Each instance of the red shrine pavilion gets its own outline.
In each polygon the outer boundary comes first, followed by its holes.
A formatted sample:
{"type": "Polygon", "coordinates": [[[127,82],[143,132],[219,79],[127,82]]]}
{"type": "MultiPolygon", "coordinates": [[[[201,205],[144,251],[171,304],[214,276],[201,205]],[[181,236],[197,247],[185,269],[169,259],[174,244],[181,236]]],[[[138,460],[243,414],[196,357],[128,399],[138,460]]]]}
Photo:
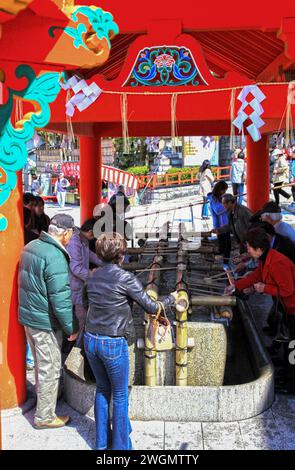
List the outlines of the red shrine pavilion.
{"type": "MultiPolygon", "coordinates": [[[[269,198],[269,157],[268,134],[291,127],[295,111],[292,81],[295,76],[295,12],[292,0],[282,0],[275,9],[269,3],[250,0],[245,4],[239,6],[232,0],[211,5],[188,0],[181,2],[166,1],[142,3],[132,0],[125,2],[118,0],[28,0],[21,2],[0,0],[0,93],[0,104],[7,105],[9,99],[14,103],[6,117],[21,132],[32,118],[49,106],[51,115],[42,127],[56,132],[67,132],[70,119],[75,136],[80,137],[80,190],[82,219],[91,216],[93,207],[101,201],[101,137],[168,135],[211,135],[228,135],[242,131],[247,135],[247,181],[248,203],[252,210],[258,209],[269,198]],[[56,83],[41,96],[23,93],[32,72],[35,77],[53,77],[56,83]],[[102,34],[97,25],[98,12],[93,6],[111,14],[108,29],[102,34]],[[81,92],[86,102],[79,108],[79,98],[75,98],[81,92]],[[22,119],[18,120],[19,100],[23,107],[22,119]],[[69,111],[69,100],[74,108],[69,111]],[[60,89],[60,82],[66,89],[60,89]]],[[[17,188],[9,190],[9,196],[0,208],[7,223],[0,235],[0,282],[2,307],[0,336],[3,358],[1,377],[2,387],[1,408],[9,408],[24,402],[26,396],[23,328],[17,323],[17,266],[23,244],[22,197],[21,175],[19,171],[17,188]]],[[[4,185],[9,175],[9,165],[3,163],[0,155],[0,184],[4,185]]],[[[41,128],[37,121],[33,128],[41,128]]]]}

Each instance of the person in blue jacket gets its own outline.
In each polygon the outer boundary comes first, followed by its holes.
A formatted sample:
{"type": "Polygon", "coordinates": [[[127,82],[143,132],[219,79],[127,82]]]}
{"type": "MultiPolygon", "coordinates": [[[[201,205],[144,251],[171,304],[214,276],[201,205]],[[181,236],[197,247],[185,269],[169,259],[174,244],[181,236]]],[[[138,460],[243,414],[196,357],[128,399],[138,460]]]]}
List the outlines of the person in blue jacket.
{"type": "Polygon", "coordinates": [[[220,181],[215,184],[212,193],[208,194],[209,203],[213,220],[213,228],[212,232],[217,233],[219,248],[219,253],[223,255],[225,265],[229,263],[228,262],[230,257],[231,245],[230,232],[228,231],[221,233],[220,232],[221,227],[223,227],[229,224],[228,216],[226,210],[222,204],[222,198],[228,188],[228,184],[224,181],[220,181]]]}
{"type": "MultiPolygon", "coordinates": [[[[290,164],[290,182],[294,184],[295,182],[295,151],[294,151],[292,156],[292,160],[290,164]]],[[[295,205],[295,185],[291,186],[291,189],[293,200],[292,206],[294,207],[295,205]]]]}

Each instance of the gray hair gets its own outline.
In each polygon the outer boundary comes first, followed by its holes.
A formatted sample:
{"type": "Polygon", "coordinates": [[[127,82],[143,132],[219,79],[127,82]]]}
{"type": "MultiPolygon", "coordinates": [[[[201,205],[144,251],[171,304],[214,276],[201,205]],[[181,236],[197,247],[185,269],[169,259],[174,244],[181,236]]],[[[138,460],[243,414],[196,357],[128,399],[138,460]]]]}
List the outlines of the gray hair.
{"type": "Polygon", "coordinates": [[[229,193],[226,193],[222,198],[222,202],[227,203],[235,203],[237,200],[235,196],[229,193]]]}
{"type": "Polygon", "coordinates": [[[59,237],[63,235],[64,232],[66,232],[66,230],[62,228],[57,227],[56,225],[50,224],[48,229],[48,233],[53,236],[59,237]]]}
{"type": "Polygon", "coordinates": [[[261,214],[261,220],[262,218],[262,221],[264,216],[268,217],[273,221],[280,221],[282,218],[283,217],[281,213],[265,212],[261,214]]]}

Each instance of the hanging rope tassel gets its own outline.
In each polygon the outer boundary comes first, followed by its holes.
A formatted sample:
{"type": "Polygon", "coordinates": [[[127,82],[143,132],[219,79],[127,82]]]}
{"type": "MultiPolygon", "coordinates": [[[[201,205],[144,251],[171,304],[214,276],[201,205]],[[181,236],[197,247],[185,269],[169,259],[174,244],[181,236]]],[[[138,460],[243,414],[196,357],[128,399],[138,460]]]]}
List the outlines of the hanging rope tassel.
{"type": "Polygon", "coordinates": [[[129,145],[128,124],[128,120],[127,116],[128,106],[127,95],[128,94],[124,93],[120,96],[121,107],[122,127],[123,143],[124,153],[127,154],[129,153],[129,145]]]}
{"type": "Polygon", "coordinates": [[[292,104],[295,104],[295,81],[289,82],[287,96],[286,117],[286,124],[285,145],[287,149],[293,143],[294,137],[293,121],[292,114],[292,107],[291,109],[292,104]]]}
{"type": "Polygon", "coordinates": [[[171,131],[172,149],[173,153],[176,153],[175,149],[176,145],[177,129],[176,110],[178,93],[173,93],[171,97],[171,131]]]}
{"type": "Polygon", "coordinates": [[[234,89],[231,90],[230,109],[231,128],[230,131],[230,149],[233,150],[234,150],[235,145],[234,144],[235,130],[233,122],[235,117],[235,100],[236,90],[234,89]]]}

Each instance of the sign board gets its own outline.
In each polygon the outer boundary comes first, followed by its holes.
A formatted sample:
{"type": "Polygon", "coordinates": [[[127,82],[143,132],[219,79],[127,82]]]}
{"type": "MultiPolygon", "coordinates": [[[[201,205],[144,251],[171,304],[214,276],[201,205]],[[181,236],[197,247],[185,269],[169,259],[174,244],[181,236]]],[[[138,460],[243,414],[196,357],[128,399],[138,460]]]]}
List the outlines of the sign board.
{"type": "Polygon", "coordinates": [[[219,145],[218,136],[191,136],[189,137],[183,137],[183,153],[184,165],[185,167],[192,166],[200,166],[205,159],[209,160],[212,166],[218,166],[219,145]]]}

